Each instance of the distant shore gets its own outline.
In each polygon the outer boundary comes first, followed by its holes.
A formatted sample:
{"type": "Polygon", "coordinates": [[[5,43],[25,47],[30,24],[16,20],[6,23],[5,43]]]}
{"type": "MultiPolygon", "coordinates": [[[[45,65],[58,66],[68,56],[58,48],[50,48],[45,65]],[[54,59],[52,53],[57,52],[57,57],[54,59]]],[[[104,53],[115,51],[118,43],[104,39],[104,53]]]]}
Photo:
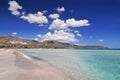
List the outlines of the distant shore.
{"type": "Polygon", "coordinates": [[[69,78],[60,71],[54,68],[48,64],[42,61],[36,61],[20,52],[19,50],[15,49],[0,49],[0,64],[1,62],[0,67],[0,80],[70,80],[69,78]]]}
{"type": "Polygon", "coordinates": [[[69,43],[61,42],[53,40],[48,40],[40,42],[39,41],[31,40],[22,39],[17,37],[11,36],[0,36],[0,48],[14,48],[21,49],[22,48],[27,49],[31,49],[31,48],[35,49],[39,48],[37,49],[41,48],[45,48],[49,49],[47,48],[58,49],[85,49],[83,48],[88,49],[103,49],[107,48],[107,47],[99,45],[78,45],[69,43]]]}

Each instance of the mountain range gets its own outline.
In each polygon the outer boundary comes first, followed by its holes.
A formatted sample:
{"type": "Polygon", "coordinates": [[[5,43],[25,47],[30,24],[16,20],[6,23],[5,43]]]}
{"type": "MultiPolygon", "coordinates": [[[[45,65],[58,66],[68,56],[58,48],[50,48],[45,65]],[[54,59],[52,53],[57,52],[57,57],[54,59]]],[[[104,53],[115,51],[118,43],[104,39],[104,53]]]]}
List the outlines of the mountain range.
{"type": "Polygon", "coordinates": [[[81,45],[77,45],[68,43],[64,43],[56,41],[45,41],[41,42],[33,40],[28,40],[19,38],[12,36],[0,36],[0,48],[75,48],[76,49],[83,48],[87,49],[85,48],[89,49],[93,48],[94,49],[103,49],[107,47],[101,46],[89,45],[85,46],[81,45]]]}

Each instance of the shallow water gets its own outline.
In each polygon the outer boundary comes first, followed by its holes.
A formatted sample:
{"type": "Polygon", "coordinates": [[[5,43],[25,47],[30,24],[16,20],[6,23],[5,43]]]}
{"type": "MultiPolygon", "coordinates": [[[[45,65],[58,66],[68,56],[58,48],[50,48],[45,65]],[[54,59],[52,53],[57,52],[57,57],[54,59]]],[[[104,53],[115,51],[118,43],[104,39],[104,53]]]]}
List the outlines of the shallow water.
{"type": "Polygon", "coordinates": [[[119,80],[120,78],[120,50],[89,50],[73,49],[31,49],[25,50],[24,48],[23,52],[28,55],[35,57],[37,57],[37,60],[39,60],[39,58],[52,66],[59,69],[60,70],[72,79],[75,80],[119,80]]]}

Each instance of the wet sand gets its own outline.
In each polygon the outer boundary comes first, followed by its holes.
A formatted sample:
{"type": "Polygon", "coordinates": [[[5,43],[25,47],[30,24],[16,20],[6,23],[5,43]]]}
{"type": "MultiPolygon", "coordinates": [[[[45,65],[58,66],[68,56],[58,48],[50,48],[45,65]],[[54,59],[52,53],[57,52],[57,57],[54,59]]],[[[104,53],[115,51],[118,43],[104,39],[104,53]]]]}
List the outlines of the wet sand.
{"type": "Polygon", "coordinates": [[[42,61],[36,61],[31,58],[24,55],[25,54],[20,53],[20,51],[12,49],[0,49],[0,80],[70,80],[69,78],[60,71],[54,68],[48,64],[42,61]]]}

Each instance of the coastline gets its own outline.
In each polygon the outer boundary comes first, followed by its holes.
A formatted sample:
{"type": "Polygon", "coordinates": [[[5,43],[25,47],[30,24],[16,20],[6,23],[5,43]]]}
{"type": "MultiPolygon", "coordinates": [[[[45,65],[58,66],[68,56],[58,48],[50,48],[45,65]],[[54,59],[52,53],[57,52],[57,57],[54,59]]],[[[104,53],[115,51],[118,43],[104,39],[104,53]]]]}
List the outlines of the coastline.
{"type": "Polygon", "coordinates": [[[0,64],[1,62],[0,67],[1,67],[0,70],[0,80],[57,80],[55,79],[60,80],[70,80],[69,78],[60,71],[54,68],[48,64],[43,61],[38,60],[40,61],[38,61],[31,58],[25,55],[18,50],[16,49],[0,49],[0,64]]]}

